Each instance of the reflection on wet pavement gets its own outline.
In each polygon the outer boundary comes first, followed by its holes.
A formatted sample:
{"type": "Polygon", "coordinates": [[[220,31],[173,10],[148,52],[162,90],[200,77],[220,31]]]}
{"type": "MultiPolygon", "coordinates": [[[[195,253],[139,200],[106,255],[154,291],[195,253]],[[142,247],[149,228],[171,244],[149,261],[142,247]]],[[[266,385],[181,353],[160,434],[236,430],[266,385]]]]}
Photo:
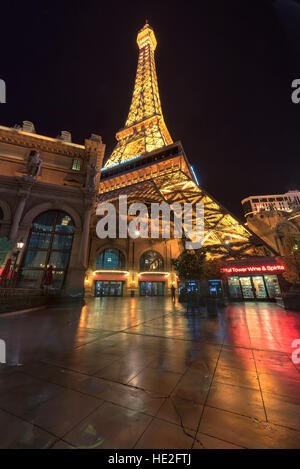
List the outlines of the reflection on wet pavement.
{"type": "Polygon", "coordinates": [[[0,428],[0,448],[182,448],[300,448],[300,366],[292,362],[292,342],[300,337],[300,314],[285,311],[273,303],[238,303],[230,305],[209,317],[205,311],[187,316],[182,305],[172,303],[169,298],[91,298],[86,305],[45,309],[25,314],[0,317],[0,338],[7,342],[7,365],[0,365],[0,428]]]}

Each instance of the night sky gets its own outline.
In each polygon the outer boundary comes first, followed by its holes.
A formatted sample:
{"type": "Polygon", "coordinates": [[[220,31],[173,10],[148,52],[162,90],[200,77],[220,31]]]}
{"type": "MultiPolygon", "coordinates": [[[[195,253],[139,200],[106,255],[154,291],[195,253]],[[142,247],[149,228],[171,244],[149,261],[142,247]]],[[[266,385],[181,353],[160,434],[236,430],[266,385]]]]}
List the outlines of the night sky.
{"type": "Polygon", "coordinates": [[[7,82],[7,104],[0,104],[0,125],[12,126],[28,119],[34,123],[37,133],[57,138],[61,130],[69,130],[75,143],[81,143],[92,133],[100,134],[107,145],[106,157],[115,145],[115,132],[124,126],[129,108],[136,70],[138,51],[136,40],[137,33],[147,18],[157,37],[156,62],[161,100],[166,124],[174,141],[181,140],[187,155],[197,171],[202,186],[226,207],[241,217],[241,199],[250,195],[277,193],[300,187],[300,102],[297,106],[291,102],[291,81],[300,77],[300,4],[293,0],[237,0],[159,1],[148,2],[85,0],[32,2],[11,0],[1,5],[1,48],[0,77],[7,82]]]}

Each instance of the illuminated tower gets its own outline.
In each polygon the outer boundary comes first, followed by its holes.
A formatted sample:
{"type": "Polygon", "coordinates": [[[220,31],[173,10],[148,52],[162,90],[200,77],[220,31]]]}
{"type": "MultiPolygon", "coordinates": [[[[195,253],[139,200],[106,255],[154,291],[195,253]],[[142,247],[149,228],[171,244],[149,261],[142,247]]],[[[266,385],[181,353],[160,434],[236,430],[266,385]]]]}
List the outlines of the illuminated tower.
{"type": "MultiPolygon", "coordinates": [[[[139,32],[137,38],[139,54],[135,84],[129,112],[125,127],[116,134],[117,144],[102,170],[100,184],[98,202],[117,202],[120,195],[127,194],[128,202],[141,201],[147,204],[152,202],[183,203],[189,202],[195,204],[199,202],[204,203],[205,227],[204,249],[208,258],[238,259],[252,255],[264,255],[268,249],[264,243],[206,192],[200,185],[179,141],[173,143],[163,118],[158,88],[154,56],[154,52],[157,44],[153,29],[147,23],[139,32]]],[[[140,240],[144,243],[151,242],[147,240],[140,240]]]]}
{"type": "Polygon", "coordinates": [[[139,49],[139,56],[134,89],[128,117],[125,124],[125,127],[116,134],[117,144],[109,159],[106,163],[106,167],[116,164],[167,145],[171,144],[172,140],[163,119],[158,87],[154,57],[154,53],[157,43],[152,27],[151,29],[147,22],[144,27],[139,31],[137,38],[137,42],[139,49]]]}

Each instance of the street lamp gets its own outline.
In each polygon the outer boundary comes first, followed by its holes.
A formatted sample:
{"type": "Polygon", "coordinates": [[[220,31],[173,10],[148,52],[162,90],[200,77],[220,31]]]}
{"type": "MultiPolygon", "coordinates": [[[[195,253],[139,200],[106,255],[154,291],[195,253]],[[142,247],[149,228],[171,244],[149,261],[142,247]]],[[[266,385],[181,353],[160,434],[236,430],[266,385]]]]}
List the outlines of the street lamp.
{"type": "Polygon", "coordinates": [[[12,270],[10,279],[9,280],[9,287],[11,287],[13,282],[15,270],[16,268],[17,262],[20,252],[24,246],[24,242],[20,241],[16,243],[16,246],[17,250],[13,251],[12,256],[13,258],[14,256],[14,261],[12,270]]]}
{"type": "Polygon", "coordinates": [[[17,249],[20,250],[23,248],[24,244],[21,240],[20,242],[17,242],[17,249]]]}

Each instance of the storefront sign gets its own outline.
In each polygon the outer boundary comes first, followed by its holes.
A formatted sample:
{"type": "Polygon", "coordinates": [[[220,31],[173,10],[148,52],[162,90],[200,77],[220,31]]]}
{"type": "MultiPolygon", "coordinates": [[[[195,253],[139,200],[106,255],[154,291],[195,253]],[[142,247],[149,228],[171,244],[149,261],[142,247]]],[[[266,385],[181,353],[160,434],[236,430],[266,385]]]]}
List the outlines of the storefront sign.
{"type": "Polygon", "coordinates": [[[285,265],[276,264],[274,265],[250,266],[242,267],[232,267],[222,268],[220,272],[229,274],[233,273],[254,273],[259,272],[263,273],[270,272],[280,272],[285,271],[285,265]]]}

